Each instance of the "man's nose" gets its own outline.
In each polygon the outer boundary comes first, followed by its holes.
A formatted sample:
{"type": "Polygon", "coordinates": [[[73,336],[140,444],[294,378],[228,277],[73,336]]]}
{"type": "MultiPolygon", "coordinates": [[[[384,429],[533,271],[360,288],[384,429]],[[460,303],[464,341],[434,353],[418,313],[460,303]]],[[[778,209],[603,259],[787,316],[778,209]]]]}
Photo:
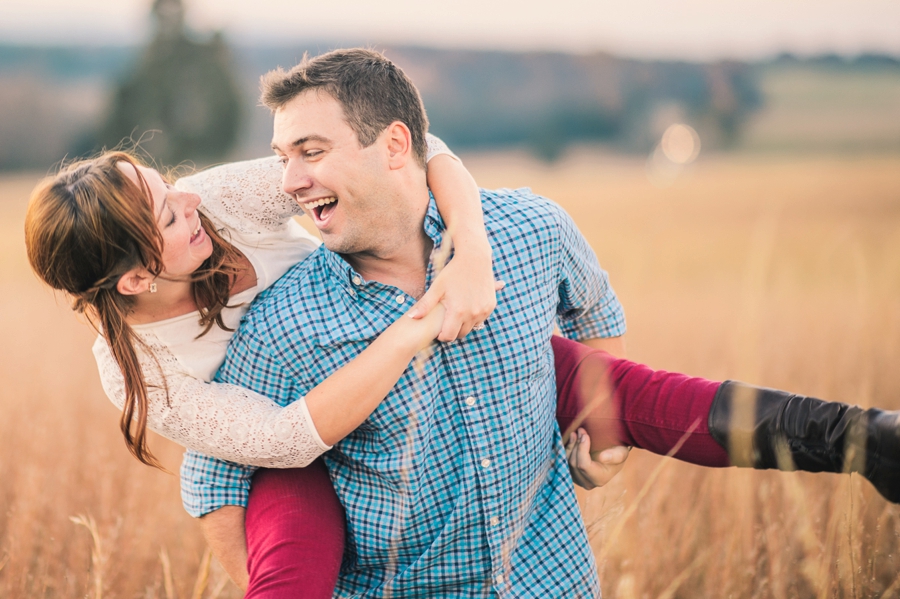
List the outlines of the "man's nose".
{"type": "Polygon", "coordinates": [[[307,190],[313,187],[313,180],[306,165],[300,160],[289,160],[285,166],[282,179],[283,190],[288,194],[294,196],[302,195],[307,190]]]}

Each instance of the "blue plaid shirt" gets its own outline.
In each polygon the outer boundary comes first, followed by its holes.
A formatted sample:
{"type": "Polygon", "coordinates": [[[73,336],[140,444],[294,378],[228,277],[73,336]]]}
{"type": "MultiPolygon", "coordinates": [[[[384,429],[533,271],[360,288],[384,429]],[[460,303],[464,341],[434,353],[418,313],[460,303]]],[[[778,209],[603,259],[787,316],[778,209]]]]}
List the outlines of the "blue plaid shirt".
{"type": "MultiPolygon", "coordinates": [[[[486,225],[494,251],[495,275],[507,283],[486,328],[457,343],[432,345],[433,354],[414,361],[385,400],[362,425],[324,456],[348,520],[345,556],[336,593],[340,596],[467,597],[598,597],[596,566],[575,498],[555,417],[555,383],[550,338],[556,322],[567,337],[579,339],[622,335],[625,327],[622,309],[590,247],[561,207],[526,190],[482,191],[486,225]]],[[[323,247],[284,276],[254,303],[230,346],[217,380],[245,386],[285,405],[295,401],[360,352],[416,300],[394,287],[363,280],[343,259],[323,247]]],[[[188,511],[197,516],[227,504],[245,505],[252,469],[189,453],[182,470],[183,494],[188,511]]],[[[438,247],[444,226],[432,200],[423,226],[438,247]]],[[[435,276],[429,265],[428,282],[435,276]]]]}

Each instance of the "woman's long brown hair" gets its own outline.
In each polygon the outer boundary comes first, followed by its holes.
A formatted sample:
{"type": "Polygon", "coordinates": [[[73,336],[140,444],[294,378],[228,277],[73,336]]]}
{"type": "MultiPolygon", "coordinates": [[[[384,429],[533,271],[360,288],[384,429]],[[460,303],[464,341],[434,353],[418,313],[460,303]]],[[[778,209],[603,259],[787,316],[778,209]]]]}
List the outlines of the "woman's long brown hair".
{"type": "MultiPolygon", "coordinates": [[[[124,377],[125,399],[120,425],[128,449],[141,463],[163,468],[149,449],[147,435],[148,393],[136,347],[145,345],[128,323],[127,317],[134,304],[134,298],[118,293],[116,286],[121,276],[133,268],[142,266],[155,276],[162,274],[163,240],[154,216],[149,188],[138,170],[140,185],[133,183],[117,165],[122,162],[137,166],[141,161],[132,154],[118,151],[105,153],[95,159],[76,162],[38,184],[31,196],[26,214],[25,233],[28,258],[36,274],[51,287],[69,293],[74,311],[83,313],[105,339],[124,377]]],[[[198,211],[202,225],[212,241],[213,253],[191,277],[193,299],[199,311],[204,335],[214,325],[226,329],[221,313],[226,306],[239,270],[240,253],[220,235],[207,217],[198,211]]]]}

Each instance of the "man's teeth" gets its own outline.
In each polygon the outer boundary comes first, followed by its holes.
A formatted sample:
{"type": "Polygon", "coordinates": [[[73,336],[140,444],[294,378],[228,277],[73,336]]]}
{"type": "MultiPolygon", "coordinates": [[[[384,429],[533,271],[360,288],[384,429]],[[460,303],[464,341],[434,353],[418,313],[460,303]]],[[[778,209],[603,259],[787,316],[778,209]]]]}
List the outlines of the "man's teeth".
{"type": "Polygon", "coordinates": [[[319,200],[305,204],[306,208],[311,210],[316,208],[322,206],[332,203],[336,201],[336,197],[329,197],[327,198],[323,198],[319,200]]]}

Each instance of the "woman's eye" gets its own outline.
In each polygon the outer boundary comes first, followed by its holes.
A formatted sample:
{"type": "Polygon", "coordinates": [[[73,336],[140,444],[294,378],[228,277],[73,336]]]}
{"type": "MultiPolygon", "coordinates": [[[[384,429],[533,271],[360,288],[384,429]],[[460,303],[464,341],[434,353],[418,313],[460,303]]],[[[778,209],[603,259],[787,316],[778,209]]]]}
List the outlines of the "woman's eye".
{"type": "Polygon", "coordinates": [[[168,227],[174,224],[176,220],[176,216],[174,212],[172,212],[172,215],[170,220],[167,224],[166,226],[168,227]]]}

